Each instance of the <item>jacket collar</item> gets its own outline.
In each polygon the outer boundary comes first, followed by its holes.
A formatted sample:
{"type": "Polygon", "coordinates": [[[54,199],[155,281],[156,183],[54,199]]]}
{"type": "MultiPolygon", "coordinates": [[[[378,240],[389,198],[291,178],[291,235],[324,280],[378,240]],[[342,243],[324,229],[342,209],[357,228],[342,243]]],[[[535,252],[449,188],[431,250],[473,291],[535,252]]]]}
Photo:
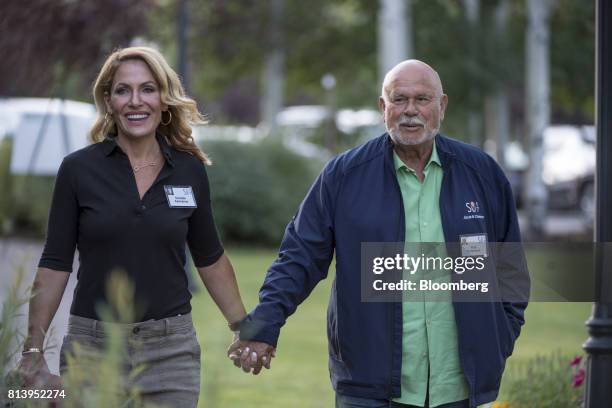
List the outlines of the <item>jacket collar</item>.
{"type": "Polygon", "coordinates": [[[451,151],[448,138],[440,133],[438,133],[435,138],[436,147],[438,152],[439,157],[443,168],[447,167],[453,161],[455,157],[455,153],[451,151]]]}

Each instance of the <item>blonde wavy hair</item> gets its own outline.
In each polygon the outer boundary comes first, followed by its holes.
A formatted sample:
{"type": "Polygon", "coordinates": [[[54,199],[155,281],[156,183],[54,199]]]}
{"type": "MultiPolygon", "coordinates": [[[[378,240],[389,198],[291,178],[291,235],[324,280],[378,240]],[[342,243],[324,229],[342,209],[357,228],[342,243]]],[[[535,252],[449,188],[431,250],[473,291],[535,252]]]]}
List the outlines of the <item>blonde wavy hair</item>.
{"type": "Polygon", "coordinates": [[[120,65],[126,60],[141,60],[148,66],[160,89],[161,102],[167,106],[172,116],[169,124],[165,125],[159,124],[156,131],[163,135],[169,144],[178,150],[192,154],[205,164],[212,164],[208,157],[195,142],[192,136],[192,125],[208,123],[206,119],[198,110],[196,102],[187,96],[178,76],[158,51],[149,47],[130,47],[117,50],[108,57],[102,67],[94,84],[93,94],[97,111],[97,117],[90,131],[90,139],[94,144],[103,141],[108,134],[117,135],[117,127],[108,110],[105,101],[105,97],[110,94],[115,74],[120,65]]]}

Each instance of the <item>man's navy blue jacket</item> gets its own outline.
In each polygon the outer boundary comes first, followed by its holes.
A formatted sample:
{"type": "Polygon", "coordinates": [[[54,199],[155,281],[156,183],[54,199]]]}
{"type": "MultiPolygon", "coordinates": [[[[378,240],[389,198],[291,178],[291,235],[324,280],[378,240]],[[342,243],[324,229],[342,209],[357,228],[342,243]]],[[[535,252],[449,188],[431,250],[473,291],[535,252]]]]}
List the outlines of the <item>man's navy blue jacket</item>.
{"type": "MultiPolygon", "coordinates": [[[[400,396],[402,349],[402,303],[361,302],[360,265],[361,242],[403,242],[405,237],[404,207],[392,160],[393,145],[387,133],[379,137],[335,157],[326,166],[309,191],[293,220],[287,226],[277,260],[270,266],[260,293],[260,302],[243,323],[240,336],[244,340],[256,340],[276,346],[280,330],[287,318],[310,293],[318,282],[326,277],[335,251],[336,269],[328,310],[329,368],[334,389],[341,394],[366,398],[389,399],[400,396]]],[[[439,201],[442,224],[446,242],[459,242],[459,236],[465,234],[487,233],[489,242],[521,242],[513,196],[508,181],[495,161],[477,148],[439,134],[435,140],[444,173],[439,201]],[[463,218],[467,213],[466,203],[479,202],[479,212],[484,218],[463,218]]],[[[471,406],[493,401],[497,395],[506,358],[510,355],[523,323],[527,302],[453,302],[458,333],[460,362],[469,385],[471,406]]],[[[517,269],[528,274],[522,257],[517,269]]]]}

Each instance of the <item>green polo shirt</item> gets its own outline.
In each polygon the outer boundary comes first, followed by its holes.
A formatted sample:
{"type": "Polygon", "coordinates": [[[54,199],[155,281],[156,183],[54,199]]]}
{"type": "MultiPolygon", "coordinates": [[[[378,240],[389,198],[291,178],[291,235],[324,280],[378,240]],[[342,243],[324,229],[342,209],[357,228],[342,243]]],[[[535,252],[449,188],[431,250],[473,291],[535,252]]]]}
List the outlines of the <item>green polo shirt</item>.
{"type": "MultiPolygon", "coordinates": [[[[409,301],[403,301],[403,340],[401,380],[401,397],[393,400],[400,403],[425,407],[426,394],[429,390],[429,406],[434,407],[448,403],[467,399],[469,389],[459,362],[457,332],[453,307],[450,301],[424,301],[423,296],[409,296],[409,301]]],[[[407,167],[394,151],[394,161],[396,173],[402,196],[405,215],[405,244],[419,242],[445,242],[439,208],[439,199],[443,174],[441,163],[434,143],[432,154],[424,170],[424,182],[420,182],[414,170],[407,167]]],[[[424,278],[429,271],[422,271],[411,277],[418,276],[424,278]]],[[[441,279],[450,280],[449,274],[441,279]]],[[[421,254],[412,254],[408,255],[417,256],[421,254]]]]}

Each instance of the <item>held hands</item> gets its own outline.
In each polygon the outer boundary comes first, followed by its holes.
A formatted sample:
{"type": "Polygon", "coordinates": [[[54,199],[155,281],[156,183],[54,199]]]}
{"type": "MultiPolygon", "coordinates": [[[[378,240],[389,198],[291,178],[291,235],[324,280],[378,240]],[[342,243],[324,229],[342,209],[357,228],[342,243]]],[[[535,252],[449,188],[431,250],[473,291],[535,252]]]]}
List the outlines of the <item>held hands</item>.
{"type": "Polygon", "coordinates": [[[252,369],[252,374],[256,375],[260,373],[263,367],[270,369],[272,359],[276,354],[276,349],[270,345],[266,343],[254,341],[248,341],[240,340],[237,333],[235,333],[233,342],[229,347],[227,352],[229,357],[233,362],[236,367],[241,367],[245,373],[249,373],[252,369]]]}

